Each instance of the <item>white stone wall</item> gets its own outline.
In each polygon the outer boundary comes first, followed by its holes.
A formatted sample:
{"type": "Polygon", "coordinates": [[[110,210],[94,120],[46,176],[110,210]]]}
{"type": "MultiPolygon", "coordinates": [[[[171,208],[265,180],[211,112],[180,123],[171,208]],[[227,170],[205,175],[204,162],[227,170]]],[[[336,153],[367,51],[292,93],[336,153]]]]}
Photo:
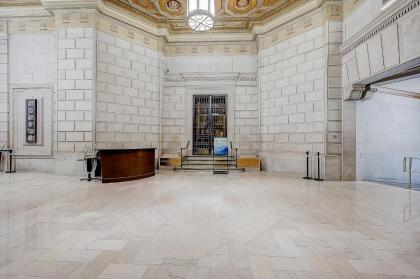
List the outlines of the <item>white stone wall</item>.
{"type": "MultiPolygon", "coordinates": [[[[9,85],[7,110],[11,110],[13,100],[17,101],[17,96],[12,96],[18,92],[13,89],[18,88],[30,91],[34,87],[33,93],[37,92],[36,87],[41,86],[51,88],[50,94],[51,100],[44,101],[44,104],[50,104],[51,107],[43,107],[43,113],[47,113],[53,110],[52,100],[56,98],[55,94],[57,86],[57,36],[56,32],[30,34],[24,33],[15,33],[9,34],[8,47],[8,73],[9,85]]],[[[16,166],[18,170],[54,171],[55,166],[53,158],[43,159],[38,159],[37,156],[26,156],[27,159],[16,159],[16,166]]],[[[56,130],[52,128],[54,125],[47,125],[43,127],[43,145],[38,147],[34,147],[32,151],[42,149],[47,150],[45,154],[50,154],[53,149],[53,145],[56,141],[56,130]]],[[[10,131],[9,141],[13,140],[10,144],[15,151],[18,149],[18,130],[10,131]]],[[[15,120],[17,116],[16,110],[13,115],[7,115],[8,119],[15,120]]],[[[54,123],[54,119],[49,119],[50,123],[54,123]]]]}
{"type": "Polygon", "coordinates": [[[7,34],[0,34],[0,148],[4,146],[4,145],[8,143],[8,41],[7,34]]]}
{"type": "MultiPolygon", "coordinates": [[[[360,91],[354,91],[352,95],[353,85],[369,83],[373,81],[382,79],[386,76],[391,76],[406,69],[413,67],[411,63],[420,57],[420,36],[413,36],[417,31],[415,22],[420,21],[420,6],[413,1],[403,1],[395,1],[393,6],[385,12],[380,14],[380,16],[370,28],[372,29],[357,33],[349,39],[347,35],[343,44],[342,55],[342,77],[343,99],[347,100],[351,98],[359,98],[360,91]],[[411,2],[412,8],[402,8],[409,2],[411,2]],[[368,35],[370,31],[374,31],[374,35],[368,35]]],[[[355,105],[345,102],[343,113],[344,132],[343,137],[345,144],[343,147],[343,178],[353,180],[356,178],[356,126],[355,105]]],[[[352,14],[344,20],[344,25],[351,25],[350,19],[355,16],[352,14]]],[[[359,13],[366,15],[366,10],[359,8],[354,14],[359,13]]]]}
{"type": "Polygon", "coordinates": [[[327,68],[326,63],[326,27],[322,26],[260,51],[261,106],[261,129],[262,143],[261,154],[263,159],[264,167],[269,170],[299,173],[303,172],[305,168],[305,151],[325,153],[325,125],[325,97],[327,68]]]}
{"type": "MultiPolygon", "coordinates": [[[[356,102],[356,112],[357,124],[356,126],[357,180],[372,180],[402,183],[406,183],[407,179],[407,174],[402,171],[402,163],[405,156],[415,157],[420,158],[420,131],[419,127],[420,119],[420,100],[410,98],[376,93],[370,101],[356,102]]],[[[420,175],[413,174],[413,181],[420,184],[420,175]]],[[[416,169],[420,171],[420,162],[416,162],[416,169]]]]}
{"type": "Polygon", "coordinates": [[[258,155],[260,144],[260,135],[259,112],[259,102],[258,87],[252,82],[248,85],[237,82],[235,94],[235,117],[234,121],[235,137],[235,146],[238,150],[239,155],[258,155]]]}
{"type": "Polygon", "coordinates": [[[93,117],[93,103],[95,60],[96,31],[92,28],[61,28],[57,30],[58,38],[58,54],[57,67],[58,71],[57,92],[57,152],[81,152],[86,148],[92,148],[93,117]]]}
{"type": "Polygon", "coordinates": [[[30,34],[9,34],[9,78],[11,86],[29,86],[35,84],[49,84],[55,86],[57,79],[57,34],[54,32],[50,33],[30,34]]]}
{"type": "Polygon", "coordinates": [[[326,128],[325,166],[325,178],[328,180],[342,180],[342,149],[343,135],[342,131],[343,127],[342,120],[342,94],[342,77],[340,47],[342,43],[342,22],[326,22],[326,34],[327,38],[326,51],[327,58],[326,65],[326,102],[325,106],[326,128]]]}
{"type": "Polygon", "coordinates": [[[97,101],[96,144],[100,147],[158,147],[159,143],[159,92],[160,80],[158,58],[158,52],[156,51],[103,32],[98,32],[98,53],[97,76],[97,101]]]}
{"type": "MultiPolygon", "coordinates": [[[[358,5],[356,9],[349,11],[351,13],[345,12],[347,14],[343,21],[343,25],[344,39],[346,40],[361,30],[366,26],[377,18],[381,14],[383,5],[383,0],[361,0],[357,1],[353,1],[358,5]]],[[[395,5],[400,1],[396,1],[395,5]]],[[[350,0],[347,2],[351,2],[350,0]]],[[[392,7],[389,8],[392,9],[392,7]]]]}
{"type": "Polygon", "coordinates": [[[183,82],[182,84],[168,82],[165,86],[162,95],[161,128],[162,136],[161,134],[162,154],[178,154],[180,146],[185,147],[187,141],[192,139],[186,135],[186,89],[183,82]]]}
{"type": "Polygon", "coordinates": [[[240,155],[258,155],[260,134],[259,129],[259,101],[257,80],[235,79],[235,75],[242,74],[255,76],[257,69],[257,57],[253,55],[204,55],[198,56],[166,57],[167,74],[196,75],[193,81],[188,80],[174,82],[167,80],[164,85],[162,101],[162,113],[161,117],[162,125],[162,152],[168,154],[177,154],[181,145],[183,148],[189,139],[191,141],[190,150],[192,146],[192,131],[187,130],[189,118],[187,109],[192,111],[192,107],[185,107],[191,101],[186,99],[188,94],[195,94],[197,88],[207,90],[207,94],[220,94],[224,92],[230,92],[228,97],[233,104],[228,105],[228,109],[232,109],[233,113],[227,117],[228,126],[233,128],[230,135],[228,130],[228,136],[233,142],[234,147],[237,147],[240,155]],[[220,81],[212,80],[216,76],[220,81]]]}
{"type": "Polygon", "coordinates": [[[249,73],[253,73],[257,72],[257,55],[231,55],[215,54],[213,55],[187,56],[166,57],[167,69],[169,73],[231,73],[236,72],[249,73]]]}

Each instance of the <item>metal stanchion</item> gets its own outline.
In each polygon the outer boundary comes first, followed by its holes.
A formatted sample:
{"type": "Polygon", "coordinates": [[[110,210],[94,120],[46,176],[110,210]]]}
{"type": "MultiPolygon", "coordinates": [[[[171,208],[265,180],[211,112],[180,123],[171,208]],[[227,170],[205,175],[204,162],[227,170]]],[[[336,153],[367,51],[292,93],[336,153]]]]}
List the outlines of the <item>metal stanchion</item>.
{"type": "Polygon", "coordinates": [[[15,173],[16,171],[16,164],[12,164],[14,163],[13,160],[13,155],[12,150],[3,150],[6,151],[8,154],[8,166],[6,170],[5,169],[5,173],[15,173]]]}
{"type": "Polygon", "coordinates": [[[317,178],[314,178],[315,181],[323,181],[323,179],[321,179],[320,174],[320,152],[317,152],[317,178]]]}
{"type": "Polygon", "coordinates": [[[312,179],[312,177],[309,177],[309,156],[310,152],[308,151],[306,151],[306,176],[302,178],[305,179],[312,179]]]}
{"type": "Polygon", "coordinates": [[[413,158],[409,157],[405,157],[403,163],[403,171],[408,173],[408,189],[412,190],[412,164],[413,158]]]}

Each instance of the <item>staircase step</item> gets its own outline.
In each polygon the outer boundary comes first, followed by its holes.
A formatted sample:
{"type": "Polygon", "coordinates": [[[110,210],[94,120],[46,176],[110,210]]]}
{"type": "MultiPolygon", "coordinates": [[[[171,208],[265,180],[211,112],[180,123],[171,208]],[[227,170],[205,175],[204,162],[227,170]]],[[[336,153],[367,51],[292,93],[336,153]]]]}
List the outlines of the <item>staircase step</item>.
{"type": "MultiPolygon", "coordinates": [[[[222,169],[205,168],[202,168],[186,167],[176,167],[175,166],[174,171],[226,171],[222,169]]],[[[243,168],[229,168],[229,171],[238,171],[245,172],[245,169],[243,168]]]]}
{"type": "Polygon", "coordinates": [[[210,164],[217,163],[234,163],[237,161],[235,160],[183,160],[183,162],[201,163],[212,163],[210,164]]]}
{"type": "Polygon", "coordinates": [[[224,156],[202,155],[188,155],[183,157],[182,167],[175,167],[174,171],[180,170],[193,171],[195,170],[200,171],[206,171],[225,172],[228,170],[245,171],[245,169],[240,168],[239,170],[236,166],[236,160],[235,156],[224,156]]]}
{"type": "Polygon", "coordinates": [[[213,160],[213,158],[217,159],[218,158],[222,158],[227,159],[225,158],[233,159],[236,157],[234,156],[214,156],[214,157],[211,155],[198,155],[190,156],[192,155],[188,155],[183,157],[183,158],[190,159],[209,160],[213,160]]]}
{"type": "Polygon", "coordinates": [[[195,163],[187,162],[183,162],[182,165],[185,166],[214,166],[212,165],[217,166],[223,167],[228,166],[236,166],[236,164],[227,164],[225,163],[221,164],[223,163],[218,164],[206,163],[195,163]]]}

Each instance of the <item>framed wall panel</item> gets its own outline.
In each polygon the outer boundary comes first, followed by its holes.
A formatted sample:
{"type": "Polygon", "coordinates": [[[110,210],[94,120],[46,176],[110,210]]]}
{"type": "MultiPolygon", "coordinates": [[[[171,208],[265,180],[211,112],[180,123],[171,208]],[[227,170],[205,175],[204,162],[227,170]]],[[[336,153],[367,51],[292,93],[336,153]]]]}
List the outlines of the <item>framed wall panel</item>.
{"type": "Polygon", "coordinates": [[[53,93],[52,86],[29,86],[11,86],[12,97],[11,112],[11,137],[14,154],[20,156],[52,157],[53,153],[53,93]]]}

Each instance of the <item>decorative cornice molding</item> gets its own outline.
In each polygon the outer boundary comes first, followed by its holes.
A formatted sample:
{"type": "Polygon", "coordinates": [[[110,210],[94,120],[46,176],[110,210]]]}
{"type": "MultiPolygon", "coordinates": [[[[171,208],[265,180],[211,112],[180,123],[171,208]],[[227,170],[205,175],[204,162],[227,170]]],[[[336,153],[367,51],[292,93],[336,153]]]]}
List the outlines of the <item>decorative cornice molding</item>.
{"type": "Polygon", "coordinates": [[[212,55],[256,55],[258,52],[258,50],[256,42],[213,42],[209,43],[205,42],[203,43],[167,43],[163,48],[163,52],[166,57],[187,56],[212,55]]]}
{"type": "Polygon", "coordinates": [[[96,20],[96,24],[97,30],[103,32],[107,33],[143,46],[155,50],[159,50],[158,36],[157,37],[132,26],[99,13],[97,13],[96,20]]]}
{"type": "Polygon", "coordinates": [[[292,19],[288,22],[262,35],[258,36],[258,43],[259,49],[265,49],[303,33],[323,25],[328,21],[342,21],[342,5],[341,1],[319,1],[319,5],[315,6],[316,8],[302,15],[292,19]]]}
{"type": "Polygon", "coordinates": [[[168,82],[175,82],[196,81],[257,81],[257,73],[166,73],[164,79],[168,82]]]}
{"type": "Polygon", "coordinates": [[[49,10],[62,9],[77,9],[84,8],[95,9],[97,4],[97,0],[46,0],[41,0],[41,3],[43,7],[49,10]]]}
{"type": "Polygon", "coordinates": [[[13,19],[8,21],[8,25],[6,29],[9,34],[24,33],[38,33],[51,32],[55,30],[56,28],[55,21],[54,23],[54,18],[50,17],[46,17],[42,18],[38,18],[28,19],[24,21],[22,20],[17,20],[13,19]]]}
{"type": "Polygon", "coordinates": [[[340,50],[342,55],[345,55],[353,50],[389,26],[397,21],[402,17],[420,5],[420,0],[411,0],[411,2],[407,4],[404,4],[409,1],[405,1],[400,5],[386,14],[385,14],[374,22],[363,29],[353,36],[348,40],[343,45],[340,50]]]}
{"type": "Polygon", "coordinates": [[[41,6],[12,6],[8,7],[0,7],[0,17],[1,19],[14,18],[35,17],[41,17],[52,16],[53,14],[41,6]]]}

